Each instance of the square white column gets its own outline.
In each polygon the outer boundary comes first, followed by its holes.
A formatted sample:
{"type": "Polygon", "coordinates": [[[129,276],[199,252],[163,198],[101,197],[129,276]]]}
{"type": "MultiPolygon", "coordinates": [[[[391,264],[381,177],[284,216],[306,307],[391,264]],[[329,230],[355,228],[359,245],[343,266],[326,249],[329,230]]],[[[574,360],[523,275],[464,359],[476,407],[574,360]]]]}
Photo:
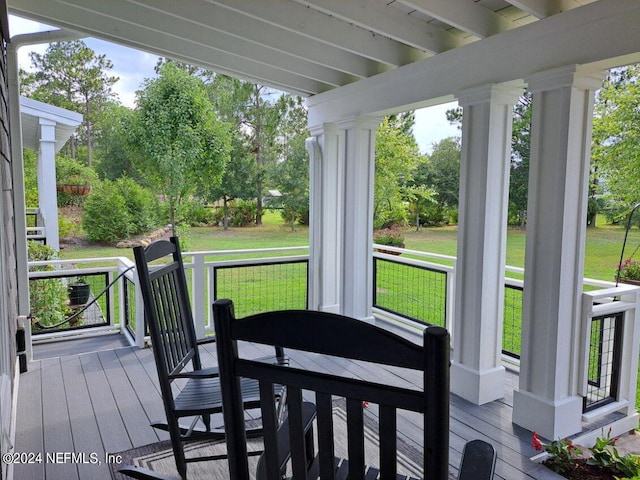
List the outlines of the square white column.
{"type": "Polygon", "coordinates": [[[381,119],[368,117],[355,117],[339,123],[340,128],[344,129],[344,199],[342,217],[343,240],[342,263],[342,313],[359,319],[373,320],[372,313],[373,291],[372,239],[373,233],[373,192],[375,161],[375,141],[376,131],[381,119]]]}
{"type": "Polygon", "coordinates": [[[580,323],[580,306],[582,293],[592,116],[595,90],[602,84],[603,73],[583,70],[576,66],[568,66],[537,74],[527,79],[533,98],[527,232],[523,308],[522,343],[519,388],[514,394],[513,422],[525,428],[536,431],[545,438],[554,439],[574,434],[581,431],[582,397],[578,395],[580,323]]]}
{"type": "Polygon", "coordinates": [[[476,404],[483,404],[504,396],[504,368],[501,363],[502,327],[504,304],[504,276],[513,107],[524,89],[510,85],[489,85],[460,92],[458,101],[463,108],[463,117],[456,273],[453,344],[453,358],[451,370],[451,388],[452,392],[476,404]]]}
{"type": "Polygon", "coordinates": [[[37,179],[39,198],[39,205],[40,211],[45,220],[46,234],[47,245],[57,251],[59,250],[59,239],[58,216],[56,185],[55,144],[56,138],[55,132],[56,128],[56,123],[52,121],[40,118],[39,122],[40,130],[39,151],[38,156],[37,179]]]}
{"type": "Polygon", "coordinates": [[[344,159],[342,132],[335,124],[324,124],[311,130],[312,137],[307,139],[306,146],[310,159],[310,250],[309,273],[309,305],[310,309],[337,313],[341,312],[341,287],[343,223],[344,159]]]}

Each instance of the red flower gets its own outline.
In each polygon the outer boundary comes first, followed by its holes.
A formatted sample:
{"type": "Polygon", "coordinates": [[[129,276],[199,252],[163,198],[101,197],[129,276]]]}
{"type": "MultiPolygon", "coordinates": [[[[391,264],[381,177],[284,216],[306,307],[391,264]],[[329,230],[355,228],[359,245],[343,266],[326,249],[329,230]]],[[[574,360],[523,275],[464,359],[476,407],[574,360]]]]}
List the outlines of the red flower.
{"type": "Polygon", "coordinates": [[[368,408],[369,404],[369,402],[367,401],[362,401],[362,407],[364,408],[368,408]]]}
{"type": "Polygon", "coordinates": [[[531,439],[531,444],[535,449],[537,451],[541,451],[543,447],[543,445],[538,434],[535,432],[533,432],[532,441],[531,439]]]}

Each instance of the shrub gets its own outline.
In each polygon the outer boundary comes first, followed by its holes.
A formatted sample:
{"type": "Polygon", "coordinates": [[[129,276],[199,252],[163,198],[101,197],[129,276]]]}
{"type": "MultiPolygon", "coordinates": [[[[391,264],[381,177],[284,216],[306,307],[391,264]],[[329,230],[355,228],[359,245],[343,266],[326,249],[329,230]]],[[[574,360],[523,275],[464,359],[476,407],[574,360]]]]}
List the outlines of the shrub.
{"type": "Polygon", "coordinates": [[[230,208],[229,212],[230,218],[230,225],[235,226],[246,226],[256,222],[257,204],[253,201],[238,200],[230,203],[230,208]]]}
{"type": "Polygon", "coordinates": [[[80,219],[75,220],[70,218],[63,215],[58,215],[58,225],[60,238],[61,237],[78,236],[83,234],[82,227],[80,223],[80,219]]]}
{"type": "Polygon", "coordinates": [[[132,234],[137,234],[151,230],[157,227],[161,222],[159,204],[157,198],[152,191],[143,187],[130,178],[122,177],[115,181],[115,186],[124,199],[125,204],[133,223],[132,234]]]}
{"type": "MultiPolygon", "coordinates": [[[[64,321],[70,312],[68,305],[68,293],[67,288],[60,279],[54,278],[49,278],[45,279],[34,279],[29,282],[29,291],[31,315],[37,319],[40,324],[47,326],[56,325],[64,321]]],[[[28,241],[28,261],[43,261],[55,259],[55,252],[51,247],[32,241],[28,241]]],[[[51,265],[44,266],[30,267],[34,271],[49,271],[55,268],[51,265]]]]}
{"type": "Polygon", "coordinates": [[[111,243],[127,237],[132,234],[135,229],[134,219],[129,211],[125,199],[113,181],[102,181],[96,185],[92,192],[86,199],[84,203],[83,227],[89,239],[96,242],[107,242],[111,243]]]}
{"type": "Polygon", "coordinates": [[[206,204],[200,201],[189,201],[182,204],[178,213],[179,223],[183,223],[192,226],[204,226],[216,224],[216,216],[213,209],[208,207],[206,204]]]}
{"type": "Polygon", "coordinates": [[[90,240],[98,242],[106,242],[110,243],[154,229],[159,225],[161,220],[159,212],[161,212],[157,198],[150,190],[145,189],[131,179],[121,178],[115,181],[106,180],[97,183],[93,191],[85,200],[82,224],[90,240]]]}

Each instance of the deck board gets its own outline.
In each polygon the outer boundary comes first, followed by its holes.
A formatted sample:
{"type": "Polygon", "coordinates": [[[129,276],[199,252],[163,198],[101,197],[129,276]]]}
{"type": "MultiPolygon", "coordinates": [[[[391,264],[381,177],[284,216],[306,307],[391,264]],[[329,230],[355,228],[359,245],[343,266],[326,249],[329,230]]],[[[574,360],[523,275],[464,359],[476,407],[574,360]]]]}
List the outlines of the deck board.
{"type": "MultiPolygon", "coordinates": [[[[16,453],[27,453],[44,452],[44,435],[42,411],[42,395],[41,362],[34,362],[29,365],[29,371],[22,374],[20,378],[18,407],[16,414],[16,453]]],[[[44,463],[19,463],[14,465],[14,479],[36,479],[45,478],[44,463]]]]}
{"type": "Polygon", "coordinates": [[[110,475],[108,466],[104,462],[103,448],[99,428],[91,404],[89,392],[81,371],[81,364],[78,356],[73,355],[63,358],[61,362],[68,409],[71,413],[70,420],[74,446],[73,451],[83,450],[97,454],[95,458],[100,464],[90,463],[95,459],[91,457],[87,459],[89,463],[81,463],[77,464],[79,478],[83,480],[98,480],[106,478],[110,475]]]}
{"type": "MultiPolygon", "coordinates": [[[[49,479],[70,478],[89,479],[108,478],[104,456],[106,452],[116,452],[168,438],[166,432],[155,432],[148,422],[165,418],[151,349],[129,347],[42,360],[29,364],[29,370],[20,377],[16,452],[57,451],[68,447],[72,452],[96,453],[103,461],[101,465],[45,465],[33,465],[17,466],[15,478],[36,478],[49,479]],[[62,476],[61,471],[66,468],[70,469],[62,476]]],[[[496,480],[522,480],[547,477],[548,471],[527,458],[535,453],[529,443],[529,433],[511,422],[510,396],[483,406],[477,406],[452,394],[450,447],[451,478],[455,478],[463,447],[467,441],[476,438],[488,440],[495,446],[498,453],[496,480]]],[[[393,369],[372,372],[365,364],[316,355],[304,359],[289,351],[292,362],[304,368],[325,368],[361,378],[375,376],[389,382],[420,383],[420,377],[393,369]]],[[[418,449],[422,443],[422,428],[411,412],[401,412],[398,422],[403,439],[418,449]]],[[[272,354],[272,350],[258,345],[243,345],[243,351],[253,356],[272,354]]],[[[216,365],[214,344],[205,346],[202,355],[204,365],[216,365]]],[[[515,374],[507,372],[508,384],[516,384],[515,374]]],[[[376,415],[374,406],[370,413],[376,415]]]]}
{"type": "MultiPolygon", "coordinates": [[[[67,406],[67,398],[63,380],[62,367],[59,359],[48,359],[42,361],[41,367],[42,375],[42,387],[43,397],[42,414],[44,419],[51,419],[49,426],[44,432],[44,451],[50,455],[75,451],[72,438],[70,412],[67,406]]],[[[79,479],[76,464],[64,462],[58,463],[58,456],[54,462],[45,461],[45,476],[55,478],[64,478],[70,480],[79,479]]]]}

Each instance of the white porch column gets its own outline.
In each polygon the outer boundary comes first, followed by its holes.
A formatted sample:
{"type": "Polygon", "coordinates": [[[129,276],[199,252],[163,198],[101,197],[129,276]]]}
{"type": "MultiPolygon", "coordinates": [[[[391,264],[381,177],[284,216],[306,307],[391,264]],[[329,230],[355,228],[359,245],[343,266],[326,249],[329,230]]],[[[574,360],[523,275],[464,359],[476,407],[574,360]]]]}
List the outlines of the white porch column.
{"type": "Polygon", "coordinates": [[[576,66],[568,66],[537,74],[528,79],[529,88],[533,94],[533,100],[526,250],[521,359],[519,389],[514,392],[513,422],[551,440],[581,431],[582,398],[578,394],[580,311],[582,288],[592,117],[594,92],[602,83],[603,74],[586,71],[576,66]]]}
{"type": "Polygon", "coordinates": [[[373,320],[372,311],[372,275],[373,193],[375,158],[375,139],[376,131],[381,119],[373,117],[355,117],[339,123],[340,127],[344,129],[344,150],[345,154],[344,177],[343,227],[342,290],[342,314],[361,319],[373,320]]]}
{"type": "Polygon", "coordinates": [[[344,162],[340,130],[336,124],[324,124],[311,130],[312,137],[307,139],[306,144],[310,159],[310,242],[309,309],[338,313],[341,311],[342,234],[344,175],[343,177],[344,162]]]}
{"type": "Polygon", "coordinates": [[[504,304],[504,277],[513,106],[523,90],[514,86],[489,85],[461,92],[458,102],[464,110],[462,139],[458,236],[453,343],[454,347],[451,371],[451,388],[452,392],[476,404],[483,404],[504,396],[504,368],[501,363],[502,327],[504,304]]]}
{"type": "Polygon", "coordinates": [[[55,135],[56,123],[52,121],[40,118],[39,122],[40,126],[40,134],[38,160],[37,177],[39,196],[39,207],[42,214],[45,219],[47,245],[58,251],[59,247],[58,212],[57,205],[56,182],[55,153],[55,135]]]}

